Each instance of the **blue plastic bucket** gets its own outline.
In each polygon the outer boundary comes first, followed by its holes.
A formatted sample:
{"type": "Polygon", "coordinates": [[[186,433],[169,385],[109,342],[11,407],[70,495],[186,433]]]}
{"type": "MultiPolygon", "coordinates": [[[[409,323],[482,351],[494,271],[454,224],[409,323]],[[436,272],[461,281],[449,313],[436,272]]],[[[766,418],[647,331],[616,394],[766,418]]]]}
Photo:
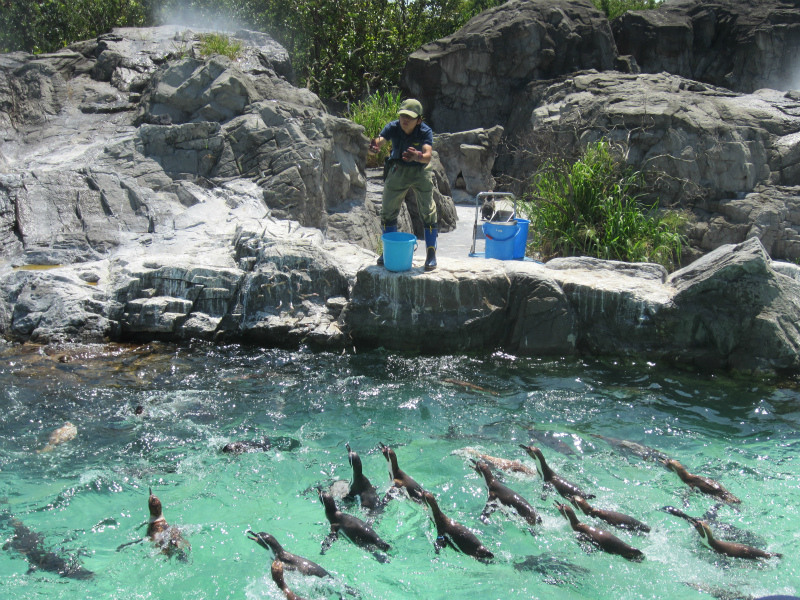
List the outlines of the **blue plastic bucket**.
{"type": "Polygon", "coordinates": [[[492,222],[487,222],[482,225],[483,232],[486,238],[486,245],[485,256],[487,259],[512,260],[514,257],[515,238],[519,229],[517,222],[512,220],[512,221],[502,223],[492,222]]]}
{"type": "Polygon", "coordinates": [[[499,241],[507,240],[514,237],[517,231],[517,221],[513,220],[506,222],[484,222],[482,226],[483,232],[486,237],[490,237],[494,240],[499,241]]]}
{"type": "Polygon", "coordinates": [[[399,272],[410,270],[412,265],[413,257],[417,242],[417,238],[412,234],[401,232],[386,232],[382,236],[384,263],[385,268],[390,271],[399,272]]]}
{"type": "Polygon", "coordinates": [[[518,260],[524,259],[525,257],[529,227],[529,220],[525,219],[517,219],[518,231],[514,239],[514,244],[513,259],[518,260]]]}

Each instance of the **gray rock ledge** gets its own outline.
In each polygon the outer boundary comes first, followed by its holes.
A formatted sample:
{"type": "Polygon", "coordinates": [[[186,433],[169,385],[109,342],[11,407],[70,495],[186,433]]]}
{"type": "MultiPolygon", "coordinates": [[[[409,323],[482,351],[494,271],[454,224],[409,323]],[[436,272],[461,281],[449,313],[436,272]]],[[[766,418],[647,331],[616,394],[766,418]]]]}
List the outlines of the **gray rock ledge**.
{"type": "Polygon", "coordinates": [[[558,260],[546,265],[516,261],[440,259],[439,269],[425,274],[419,257],[410,271],[396,274],[374,265],[374,254],[355,245],[327,241],[318,230],[268,218],[233,219],[227,232],[199,230],[170,239],[154,236],[148,253],[123,251],[109,259],[44,270],[0,269],[0,333],[9,340],[45,342],[159,339],[173,341],[196,339],[294,347],[304,344],[331,349],[382,347],[390,350],[441,353],[502,350],[525,356],[580,355],[627,356],[706,369],[727,369],[750,374],[797,373],[800,366],[800,266],[771,261],[757,238],[719,248],[669,277],[658,265],[635,265],[586,258],[558,260]],[[232,252],[222,251],[221,237],[230,239],[232,252]]]}

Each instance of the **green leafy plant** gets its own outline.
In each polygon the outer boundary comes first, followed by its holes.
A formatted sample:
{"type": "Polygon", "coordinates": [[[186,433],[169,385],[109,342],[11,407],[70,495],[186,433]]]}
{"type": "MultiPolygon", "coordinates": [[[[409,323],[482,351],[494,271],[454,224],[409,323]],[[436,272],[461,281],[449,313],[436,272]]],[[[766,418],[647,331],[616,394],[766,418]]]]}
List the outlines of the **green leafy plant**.
{"type": "Polygon", "coordinates": [[[609,19],[615,18],[630,10],[647,10],[656,8],[661,4],[662,0],[592,0],[595,7],[603,11],[609,19]]]}
{"type": "Polygon", "coordinates": [[[34,53],[54,52],[74,42],[91,39],[101,34],[110,32],[112,28],[126,26],[133,27],[149,25],[149,0],[41,0],[9,1],[0,2],[0,53],[18,50],[34,53]]]}
{"type": "Polygon", "coordinates": [[[530,219],[529,241],[544,259],[560,256],[584,256],[632,262],[655,262],[672,271],[680,262],[681,248],[686,238],[680,233],[686,219],[678,213],[660,215],[656,204],[646,207],[637,200],[642,180],[641,173],[626,169],[622,160],[622,148],[602,140],[588,146],[582,158],[571,165],[565,161],[545,163],[529,182],[528,192],[520,198],[520,211],[530,219]]]}
{"type": "Polygon", "coordinates": [[[239,40],[234,40],[225,34],[219,33],[212,33],[210,34],[204,34],[200,35],[200,52],[201,56],[210,56],[216,54],[228,57],[232,60],[237,59],[241,54],[242,48],[242,44],[239,40]]]}
{"type": "MultiPolygon", "coordinates": [[[[360,125],[364,126],[366,135],[370,140],[376,137],[387,123],[397,118],[397,112],[402,101],[402,97],[399,91],[372,94],[365,100],[351,104],[346,112],[345,117],[360,125]]],[[[377,155],[367,155],[367,167],[381,166],[391,150],[391,143],[386,143],[377,155]]]]}

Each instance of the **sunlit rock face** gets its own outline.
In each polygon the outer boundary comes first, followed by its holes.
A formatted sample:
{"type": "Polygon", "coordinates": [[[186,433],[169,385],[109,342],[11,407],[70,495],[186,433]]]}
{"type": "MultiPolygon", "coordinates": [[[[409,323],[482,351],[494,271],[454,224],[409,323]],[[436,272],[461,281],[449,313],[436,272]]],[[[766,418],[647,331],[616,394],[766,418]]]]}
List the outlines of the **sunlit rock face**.
{"type": "Polygon", "coordinates": [[[260,189],[265,212],[325,230],[333,214],[337,236],[347,239],[349,227],[357,230],[352,239],[373,249],[380,230],[375,207],[366,202],[366,139],[360,126],[329,114],[316,94],[295,87],[287,53],[266,35],[241,30],[231,36],[243,44],[239,59],[199,55],[203,32],[174,27],[120,29],[94,40],[79,42],[59,53],[32,56],[20,52],[0,57],[0,121],[4,138],[0,154],[0,245],[8,257],[12,251],[23,262],[65,263],[99,258],[143,234],[174,230],[176,219],[200,197],[191,187],[220,190],[234,180],[253,181],[260,189]]]}

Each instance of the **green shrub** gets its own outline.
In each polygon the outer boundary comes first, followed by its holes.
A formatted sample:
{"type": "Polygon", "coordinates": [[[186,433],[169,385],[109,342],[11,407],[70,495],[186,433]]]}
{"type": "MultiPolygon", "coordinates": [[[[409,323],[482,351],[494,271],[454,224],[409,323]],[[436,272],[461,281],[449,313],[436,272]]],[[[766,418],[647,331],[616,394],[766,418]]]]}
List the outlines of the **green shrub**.
{"type": "Polygon", "coordinates": [[[149,0],[44,0],[11,0],[0,3],[0,53],[20,50],[32,53],[54,52],[74,42],[85,40],[110,32],[112,28],[125,26],[134,27],[149,25],[149,0]]]}
{"type": "Polygon", "coordinates": [[[204,34],[200,35],[200,52],[202,56],[208,56],[216,54],[226,56],[232,60],[236,59],[240,56],[242,48],[242,43],[231,39],[228,35],[220,33],[213,33],[209,34],[204,34]]]}
{"type": "Polygon", "coordinates": [[[680,231],[686,219],[678,213],[658,215],[657,205],[643,206],[637,201],[642,175],[624,168],[620,149],[603,140],[588,146],[582,158],[574,163],[546,163],[531,179],[528,192],[520,198],[520,212],[530,219],[529,242],[544,259],[560,256],[586,256],[631,262],[655,262],[672,271],[680,262],[681,247],[684,239],[680,231]]]}
{"type": "Polygon", "coordinates": [[[595,7],[603,11],[606,15],[608,19],[612,19],[625,13],[630,10],[645,10],[657,8],[661,3],[662,0],[592,0],[595,7]]]}
{"type": "MultiPolygon", "coordinates": [[[[364,126],[366,135],[370,140],[376,137],[387,123],[397,118],[397,112],[402,101],[401,92],[385,92],[370,95],[366,100],[351,104],[346,112],[345,117],[360,125],[364,126]]],[[[386,143],[377,155],[367,155],[367,167],[381,166],[391,150],[391,143],[386,143]]]]}

